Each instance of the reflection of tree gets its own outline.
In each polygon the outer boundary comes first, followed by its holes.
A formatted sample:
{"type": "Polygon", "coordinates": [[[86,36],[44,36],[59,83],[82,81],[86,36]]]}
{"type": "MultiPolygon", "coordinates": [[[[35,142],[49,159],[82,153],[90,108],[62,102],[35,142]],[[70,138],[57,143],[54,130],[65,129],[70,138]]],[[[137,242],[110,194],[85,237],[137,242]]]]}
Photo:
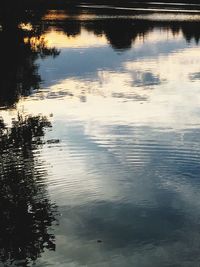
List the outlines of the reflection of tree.
{"type": "Polygon", "coordinates": [[[182,25],[181,29],[186,40],[189,42],[193,39],[195,40],[198,45],[200,38],[200,31],[199,22],[192,22],[190,23],[182,23],[182,25]]]}
{"type": "Polygon", "coordinates": [[[192,22],[188,22],[184,21],[184,22],[157,21],[153,21],[132,19],[104,19],[106,20],[101,20],[88,23],[84,23],[84,28],[85,26],[88,30],[92,30],[95,34],[98,28],[98,33],[105,34],[111,45],[116,49],[124,49],[131,48],[135,41],[137,37],[143,37],[155,28],[162,28],[170,30],[175,34],[182,31],[183,35],[188,42],[194,39],[198,43],[200,39],[200,32],[199,23],[194,21],[192,22]]]}
{"type": "Polygon", "coordinates": [[[2,25],[2,29],[0,32],[0,53],[1,61],[0,84],[1,91],[0,94],[0,106],[9,106],[15,104],[21,95],[28,95],[33,90],[39,88],[41,80],[40,76],[38,73],[38,65],[35,63],[38,57],[55,56],[59,53],[55,48],[48,48],[48,45],[42,36],[43,30],[40,22],[37,26],[35,23],[41,20],[42,13],[34,12],[25,12],[13,13],[13,7],[11,10],[9,16],[6,8],[0,12],[0,25],[2,25]],[[28,23],[29,21],[28,27],[22,27],[23,23],[28,23]]]}
{"type": "Polygon", "coordinates": [[[103,19],[105,20],[100,20],[91,22],[87,24],[85,22],[84,27],[88,30],[98,34],[105,34],[106,37],[112,46],[114,48],[118,50],[124,50],[130,48],[138,36],[144,36],[152,29],[151,25],[149,25],[145,23],[138,23],[138,21],[134,21],[130,19],[103,19]]]}
{"type": "Polygon", "coordinates": [[[54,235],[49,232],[49,227],[56,221],[56,206],[49,201],[44,179],[44,170],[40,170],[41,163],[34,154],[35,149],[42,145],[42,140],[45,128],[51,126],[47,119],[43,117],[25,117],[19,116],[17,120],[13,121],[12,127],[8,128],[5,125],[3,120],[0,121],[0,211],[0,260],[6,264],[10,264],[17,261],[19,266],[26,266],[30,260],[35,261],[46,248],[51,250],[55,250],[55,244],[54,235]]]}
{"type": "MultiPolygon", "coordinates": [[[[125,50],[131,48],[138,36],[139,37],[144,37],[155,28],[168,30],[175,34],[182,32],[185,39],[188,43],[193,39],[198,43],[200,39],[200,35],[199,22],[195,21],[186,21],[152,20],[148,20],[142,19],[143,14],[136,12],[135,14],[133,11],[108,9],[104,8],[99,9],[97,8],[93,8],[85,9],[77,8],[77,14],[74,8],[72,16],[69,7],[66,11],[66,19],[58,24],[56,20],[51,22],[51,27],[53,26],[60,31],[62,31],[70,36],[76,36],[80,34],[82,28],[92,32],[96,35],[105,35],[107,39],[114,49],[121,50],[125,50]],[[127,16],[140,15],[141,17],[140,19],[134,18],[132,19],[127,16]]],[[[48,27],[47,25],[46,31],[48,27]]]]}

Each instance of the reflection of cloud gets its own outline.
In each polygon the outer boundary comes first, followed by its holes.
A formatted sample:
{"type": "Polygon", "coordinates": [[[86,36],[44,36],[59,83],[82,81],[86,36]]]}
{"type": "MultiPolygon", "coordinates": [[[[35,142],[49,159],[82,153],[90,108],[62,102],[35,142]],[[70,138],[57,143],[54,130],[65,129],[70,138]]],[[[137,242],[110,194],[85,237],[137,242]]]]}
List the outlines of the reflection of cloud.
{"type": "MultiPolygon", "coordinates": [[[[199,51],[199,47],[190,47],[182,49],[184,43],[175,41],[163,42],[158,38],[159,41],[151,46],[147,42],[135,48],[130,52],[118,55],[105,47],[100,49],[89,48],[85,50],[79,50],[81,54],[70,50],[70,54],[64,53],[64,58],[69,56],[67,70],[68,78],[60,62],[55,63],[58,59],[52,62],[53,66],[58,65],[55,69],[55,75],[63,75],[64,79],[54,79],[54,68],[51,72],[51,63],[48,68],[44,65],[49,74],[45,74],[47,79],[52,85],[39,93],[37,97],[52,98],[78,99],[83,102],[87,102],[87,106],[82,107],[82,113],[76,116],[89,116],[92,120],[93,108],[94,105],[96,111],[95,116],[102,119],[107,120],[117,118],[122,121],[131,121],[137,123],[166,123],[178,127],[182,124],[190,124],[199,123],[198,108],[198,96],[199,87],[194,84],[192,89],[188,90],[188,86],[191,86],[189,76],[191,72],[198,72],[199,61],[196,55],[199,51]],[[118,101],[128,102],[135,100],[143,103],[143,105],[133,104],[123,104],[123,109],[118,101]],[[89,62],[85,66],[86,59],[91,58],[94,52],[96,62],[89,62]],[[184,68],[186,64],[189,68],[184,68]],[[105,107],[102,111],[102,105],[105,107]],[[117,113],[120,108],[120,114],[117,113]],[[148,115],[145,111],[148,110],[148,115]]],[[[61,56],[60,60],[65,61],[61,56]]]]}
{"type": "Polygon", "coordinates": [[[133,73],[133,86],[143,87],[148,86],[153,86],[161,84],[162,81],[161,81],[159,77],[150,72],[149,71],[145,72],[138,71],[138,72],[133,73]]]}
{"type": "Polygon", "coordinates": [[[191,81],[200,80],[200,72],[194,72],[196,73],[191,73],[189,74],[189,78],[191,81]]]}
{"type": "MultiPolygon", "coordinates": [[[[133,263],[138,264],[143,267],[150,266],[171,265],[176,263],[184,267],[185,261],[190,261],[191,255],[198,261],[199,234],[198,219],[200,214],[199,203],[199,185],[197,181],[199,170],[198,158],[200,154],[200,148],[195,146],[198,142],[199,130],[188,131],[184,136],[176,132],[164,132],[149,128],[131,127],[127,125],[121,126],[98,125],[98,122],[91,124],[76,122],[72,124],[63,126],[63,121],[56,125],[57,131],[63,129],[62,156],[66,160],[60,161],[52,158],[57,166],[56,170],[62,169],[62,189],[57,196],[60,202],[62,215],[59,234],[57,238],[57,252],[61,262],[73,263],[77,266],[102,266],[102,262],[107,266],[111,264],[117,266],[128,266],[133,263]],[[136,158],[144,164],[138,173],[137,171],[137,162],[136,158]],[[189,173],[194,173],[193,177],[187,177],[188,168],[191,168],[189,173]],[[66,170],[66,163],[70,166],[70,170],[66,170]],[[102,240],[101,244],[96,243],[98,239],[102,240]],[[81,165],[85,169],[78,169],[81,165]],[[184,257],[181,256],[184,250],[184,257]]],[[[44,260],[55,263],[53,258],[48,254],[44,260]]]]}
{"type": "MultiPolygon", "coordinates": [[[[187,236],[188,232],[185,232],[181,241],[176,241],[169,243],[163,243],[155,247],[145,243],[142,248],[132,249],[128,246],[124,249],[118,249],[112,250],[109,248],[105,250],[104,243],[100,244],[96,243],[95,241],[91,242],[81,239],[72,239],[71,235],[67,238],[63,235],[58,236],[62,245],[58,248],[60,252],[59,257],[60,261],[59,266],[79,266],[95,266],[101,267],[114,266],[118,267],[125,266],[123,267],[135,266],[148,267],[173,266],[183,266],[192,267],[199,262],[198,249],[198,241],[200,237],[199,234],[193,231],[192,235],[187,236]],[[191,252],[191,245],[192,243],[193,252],[191,252]],[[65,261],[67,257],[68,261],[65,261]]],[[[50,265],[54,266],[59,263],[48,254],[44,261],[50,265]]],[[[67,230],[72,234],[71,229],[67,230]]]]}
{"type": "MultiPolygon", "coordinates": [[[[153,126],[179,128],[196,127],[200,122],[199,111],[199,82],[191,83],[191,73],[198,73],[199,69],[199,59],[196,55],[200,52],[198,47],[188,47],[188,48],[175,53],[165,55],[157,53],[157,57],[144,57],[139,60],[126,60],[116,69],[112,68],[107,70],[98,70],[95,77],[90,75],[84,79],[76,76],[67,78],[50,86],[42,91],[37,95],[33,95],[33,99],[40,99],[41,96],[45,101],[52,99],[52,103],[49,107],[55,106],[55,113],[62,114],[63,110],[68,106],[68,115],[81,120],[98,120],[103,122],[112,123],[144,124],[153,126]],[[79,101],[87,103],[81,106],[79,101]],[[63,101],[58,102],[58,98],[63,99],[63,101]],[[138,81],[140,87],[136,86],[138,81]],[[136,79],[136,85],[133,84],[136,79]]],[[[38,102],[33,103],[26,102],[27,107],[33,105],[36,110],[44,105],[38,102]]]]}
{"type": "Polygon", "coordinates": [[[134,93],[136,94],[132,93],[128,94],[129,93],[113,93],[112,96],[114,98],[122,99],[124,101],[131,101],[129,100],[136,101],[146,101],[148,100],[148,96],[138,94],[134,93]]]}
{"type": "MultiPolygon", "coordinates": [[[[61,56],[54,59],[48,58],[42,61],[38,61],[44,82],[44,87],[54,85],[66,79],[70,79],[75,77],[78,79],[94,80],[98,79],[98,73],[100,70],[105,71],[124,71],[124,66],[127,62],[143,60],[144,58],[149,59],[155,58],[161,55],[169,55],[169,54],[183,49],[187,47],[185,41],[180,42],[180,40],[174,39],[170,39],[170,35],[166,32],[166,35],[163,35],[163,39],[158,38],[156,42],[155,32],[152,33],[153,37],[149,36],[149,43],[147,38],[144,42],[139,41],[130,51],[119,54],[107,46],[102,45],[95,47],[94,37],[98,46],[101,42],[102,38],[101,36],[95,37],[94,35],[90,34],[92,40],[91,45],[85,46],[81,42],[81,38],[85,36],[85,31],[83,31],[82,35],[76,37],[77,39],[79,48],[72,45],[67,48],[63,48],[61,56]]],[[[66,42],[70,45],[70,38],[73,39],[72,37],[68,37],[69,41],[66,42]]]]}

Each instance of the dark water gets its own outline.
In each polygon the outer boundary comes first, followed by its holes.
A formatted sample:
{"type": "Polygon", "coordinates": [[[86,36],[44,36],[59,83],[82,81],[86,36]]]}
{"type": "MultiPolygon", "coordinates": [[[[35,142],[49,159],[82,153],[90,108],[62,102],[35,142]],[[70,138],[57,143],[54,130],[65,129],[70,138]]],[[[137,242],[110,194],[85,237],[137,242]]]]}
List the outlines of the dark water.
{"type": "Polygon", "coordinates": [[[8,20],[2,15],[1,19],[0,42],[1,68],[0,81],[0,117],[0,266],[74,267],[79,266],[121,266],[150,267],[171,266],[196,267],[200,265],[200,139],[200,16],[195,8],[195,14],[178,11],[179,5],[175,12],[138,12],[114,11],[105,7],[98,8],[81,6],[82,8],[72,8],[67,10],[32,12],[27,17],[27,12],[8,20]]]}

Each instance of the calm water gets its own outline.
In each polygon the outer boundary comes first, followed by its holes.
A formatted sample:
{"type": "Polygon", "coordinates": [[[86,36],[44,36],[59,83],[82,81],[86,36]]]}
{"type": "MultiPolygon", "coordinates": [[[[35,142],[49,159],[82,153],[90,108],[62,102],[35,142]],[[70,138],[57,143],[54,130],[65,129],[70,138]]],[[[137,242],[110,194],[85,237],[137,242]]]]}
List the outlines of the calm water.
{"type": "Polygon", "coordinates": [[[168,266],[195,267],[200,266],[200,118],[200,15],[184,13],[133,13],[111,12],[107,10],[82,7],[82,9],[63,11],[51,11],[33,16],[33,21],[18,21],[19,28],[3,26],[0,31],[1,63],[3,67],[0,78],[1,89],[0,98],[0,198],[0,266],[72,267],[85,266],[153,267],[168,266]]]}

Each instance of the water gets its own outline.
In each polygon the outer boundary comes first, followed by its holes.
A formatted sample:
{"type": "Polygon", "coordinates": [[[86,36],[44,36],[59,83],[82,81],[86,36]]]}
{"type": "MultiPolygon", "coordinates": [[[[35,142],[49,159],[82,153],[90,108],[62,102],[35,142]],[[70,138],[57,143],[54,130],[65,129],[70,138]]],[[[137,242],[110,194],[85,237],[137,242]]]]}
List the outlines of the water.
{"type": "Polygon", "coordinates": [[[138,267],[177,266],[199,266],[200,228],[200,147],[199,143],[200,129],[200,61],[199,30],[200,16],[187,13],[137,13],[111,12],[106,9],[79,8],[66,11],[54,10],[33,15],[33,20],[27,22],[21,14],[20,28],[3,26],[10,24],[5,21],[0,32],[1,57],[2,61],[0,103],[1,107],[0,136],[0,194],[1,198],[0,211],[0,266],[33,266],[42,267],[56,266],[60,267],[69,266],[134,266],[138,267]]]}

